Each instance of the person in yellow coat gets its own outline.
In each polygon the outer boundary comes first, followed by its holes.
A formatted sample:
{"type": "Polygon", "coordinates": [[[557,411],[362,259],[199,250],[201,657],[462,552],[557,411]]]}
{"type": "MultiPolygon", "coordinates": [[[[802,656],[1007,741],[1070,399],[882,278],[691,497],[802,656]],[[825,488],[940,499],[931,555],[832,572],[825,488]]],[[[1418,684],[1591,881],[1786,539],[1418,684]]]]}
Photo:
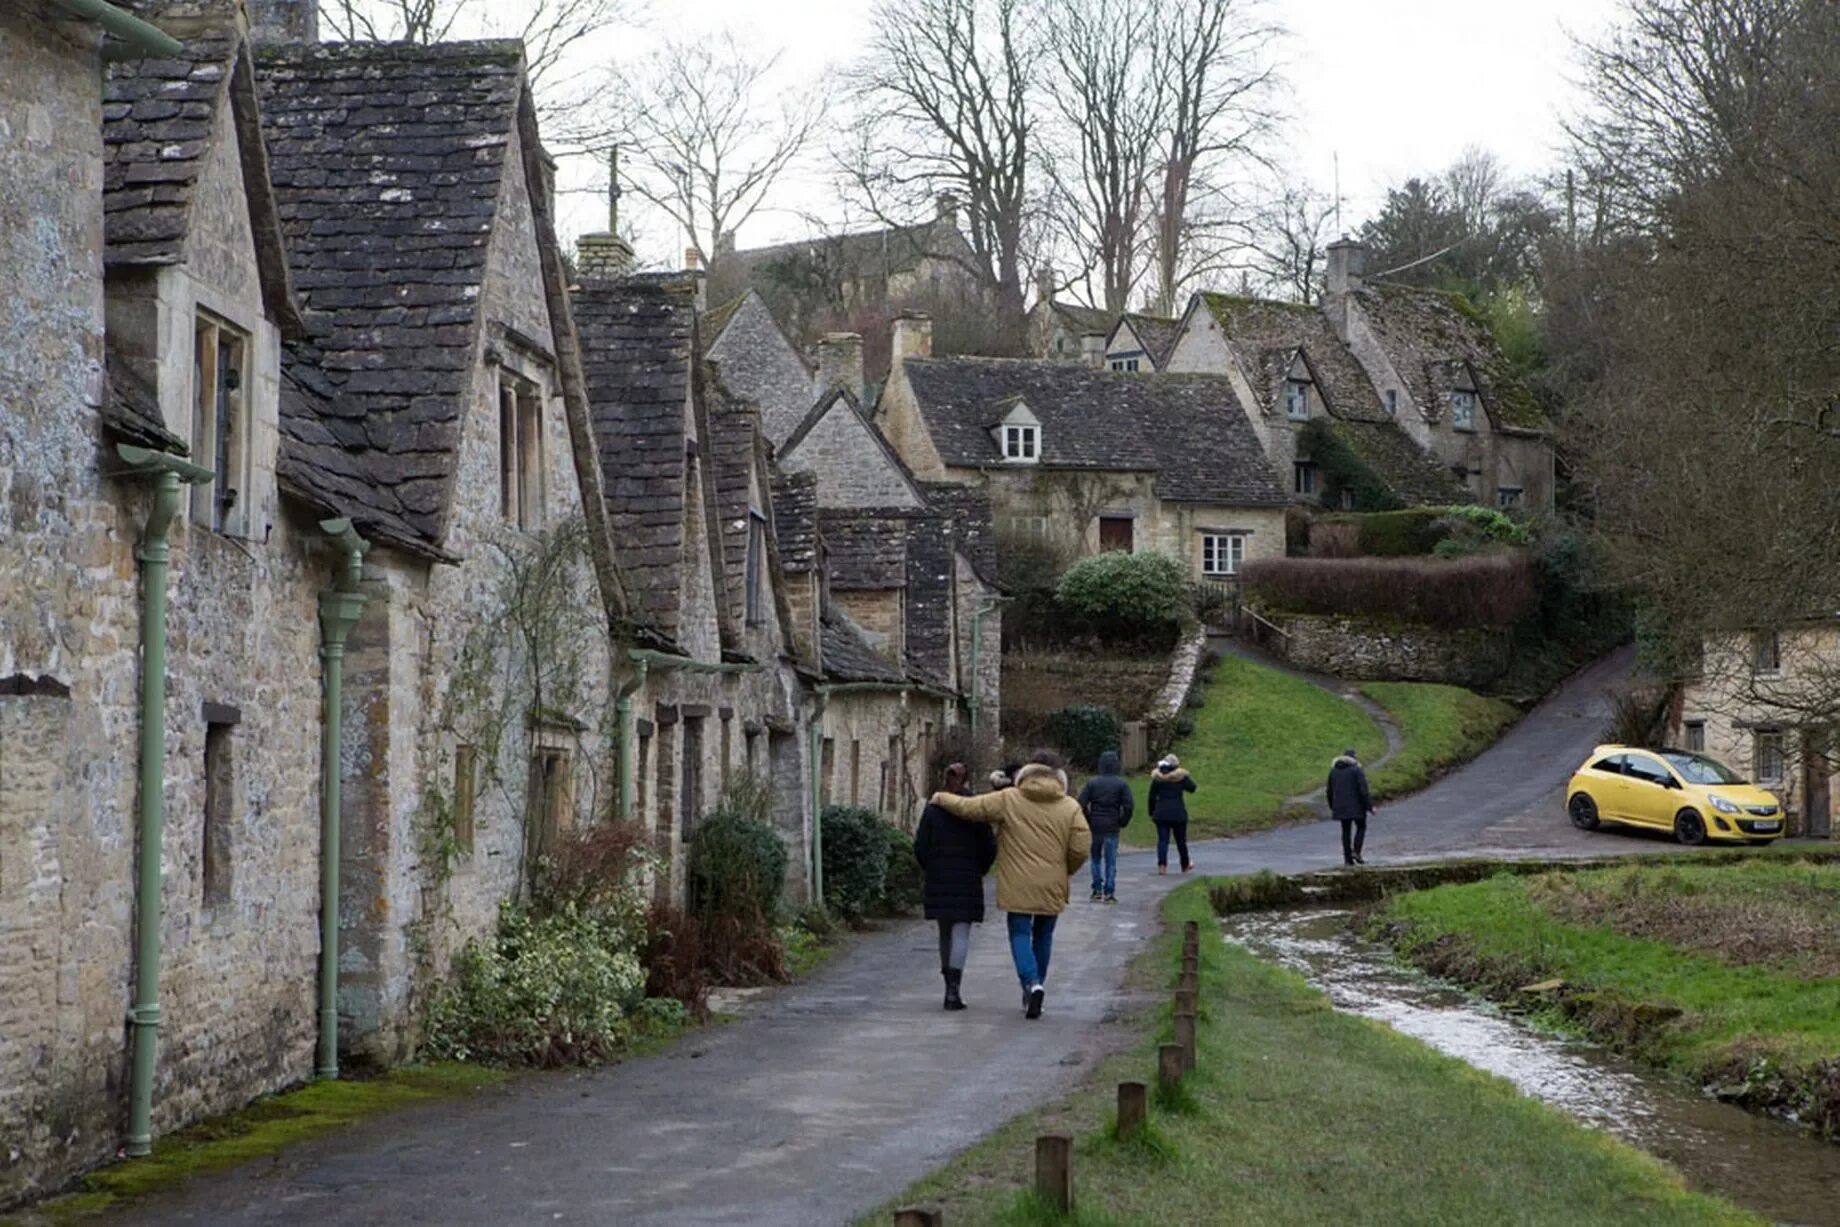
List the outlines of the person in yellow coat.
{"type": "Polygon", "coordinates": [[[1055,923],[1069,901],[1069,879],[1087,862],[1092,834],[1078,802],[1069,796],[1065,762],[1058,753],[1043,750],[1014,776],[1013,786],[971,798],[940,791],[930,801],[956,817],[993,824],[997,833],[997,906],[1005,911],[1013,961],[1021,984],[1024,1010],[1030,1020],[1041,1016],[1055,923]]]}

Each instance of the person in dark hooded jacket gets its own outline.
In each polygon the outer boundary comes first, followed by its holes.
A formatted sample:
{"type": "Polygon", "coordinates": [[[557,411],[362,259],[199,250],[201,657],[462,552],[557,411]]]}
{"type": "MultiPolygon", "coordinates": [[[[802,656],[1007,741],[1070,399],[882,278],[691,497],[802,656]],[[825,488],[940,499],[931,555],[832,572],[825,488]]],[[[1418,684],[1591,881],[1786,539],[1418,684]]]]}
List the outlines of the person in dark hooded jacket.
{"type": "MultiPolygon", "coordinates": [[[[947,1011],[965,1009],[961,988],[972,924],[984,921],[984,879],[997,856],[995,835],[990,825],[970,822],[954,816],[936,804],[929,803],[924,810],[914,838],[914,851],[924,876],[923,900],[925,916],[938,924],[940,963],[945,985],[944,1007],[947,1011]]],[[[957,795],[969,795],[969,771],[960,763],[947,768],[943,783],[944,791],[957,795]]]]}
{"type": "Polygon", "coordinates": [[[1355,750],[1350,748],[1334,760],[1327,780],[1326,793],[1332,815],[1340,825],[1345,865],[1365,864],[1362,855],[1368,817],[1374,810],[1367,780],[1355,750]]]}
{"type": "Polygon", "coordinates": [[[1148,808],[1158,833],[1157,854],[1158,874],[1167,874],[1168,846],[1172,837],[1176,844],[1181,871],[1187,874],[1194,867],[1189,855],[1186,836],[1189,817],[1184,794],[1197,791],[1197,783],[1181,766],[1175,754],[1167,754],[1157,765],[1152,774],[1148,792],[1148,808]]]}
{"type": "Polygon", "coordinates": [[[1120,759],[1118,753],[1107,751],[1098,758],[1098,773],[1083,786],[1078,799],[1092,833],[1092,900],[1116,904],[1115,891],[1117,852],[1122,829],[1128,825],[1134,810],[1134,798],[1128,783],[1120,773],[1120,759]]]}

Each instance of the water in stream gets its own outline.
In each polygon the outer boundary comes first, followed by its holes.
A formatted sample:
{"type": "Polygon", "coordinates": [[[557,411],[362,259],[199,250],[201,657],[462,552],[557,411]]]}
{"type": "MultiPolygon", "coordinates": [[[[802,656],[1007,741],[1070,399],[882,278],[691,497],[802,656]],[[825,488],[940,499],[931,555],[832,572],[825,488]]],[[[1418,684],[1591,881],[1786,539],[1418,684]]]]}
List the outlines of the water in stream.
{"type": "Polygon", "coordinates": [[[1433,980],[1394,960],[1390,951],[1349,931],[1347,911],[1313,909],[1237,915],[1223,920],[1224,935],[1256,955],[1302,974],[1341,1010],[1373,1018],[1476,1067],[1505,1078],[1521,1089],[1670,1163],[1694,1186],[1786,1224],[1840,1224],[1840,1148],[1788,1125],[1703,1096],[1660,1073],[1635,1065],[1596,1045],[1536,1029],[1455,988],[1433,980]]]}

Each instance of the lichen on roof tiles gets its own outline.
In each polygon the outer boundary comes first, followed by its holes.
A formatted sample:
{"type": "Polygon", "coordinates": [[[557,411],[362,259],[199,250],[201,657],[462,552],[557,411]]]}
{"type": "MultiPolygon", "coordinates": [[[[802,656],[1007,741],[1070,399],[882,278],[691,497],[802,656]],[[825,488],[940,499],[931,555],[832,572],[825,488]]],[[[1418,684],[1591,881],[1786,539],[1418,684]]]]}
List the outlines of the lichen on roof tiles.
{"type": "Polygon", "coordinates": [[[1438,387],[1433,374],[1442,363],[1465,361],[1478,378],[1483,406],[1497,428],[1526,433],[1549,433],[1551,425],[1529,388],[1512,369],[1483,314],[1462,295],[1444,291],[1377,282],[1358,290],[1360,307],[1409,388],[1412,397],[1433,421],[1442,417],[1445,389],[1438,387]]]}

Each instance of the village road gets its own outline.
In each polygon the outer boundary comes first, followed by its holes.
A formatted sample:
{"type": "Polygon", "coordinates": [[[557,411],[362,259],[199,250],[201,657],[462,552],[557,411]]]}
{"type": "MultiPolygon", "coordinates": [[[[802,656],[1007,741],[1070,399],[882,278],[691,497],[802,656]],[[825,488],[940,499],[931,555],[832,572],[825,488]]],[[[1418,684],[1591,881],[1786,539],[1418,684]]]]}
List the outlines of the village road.
{"type": "MultiPolygon", "coordinates": [[[[736,1224],[809,1226],[850,1222],[1009,1117],[1063,1094],[1101,1055],[1128,1042],[1126,964],[1156,930],[1157,903],[1181,876],[1157,877],[1148,852],[1121,856],[1118,906],[1089,905],[1081,888],[1057,931],[1045,1018],[1025,1022],[999,923],[976,931],[965,991],[971,1010],[942,1013],[933,929],[915,922],[863,938],[805,982],[761,997],[740,1021],[692,1035],[665,1054],[602,1070],[533,1077],[463,1102],[439,1104],[365,1123],[145,1203],[114,1221],[244,1227],[302,1224],[736,1224]]],[[[1599,854],[1667,847],[1658,839],[1575,832],[1558,804],[1564,781],[1600,736],[1604,688],[1628,674],[1630,655],[1622,652],[1582,672],[1475,762],[1419,795],[1384,807],[1369,829],[1372,862],[1478,854],[1599,854]]],[[[1320,823],[1196,846],[1199,872],[1298,871],[1340,863],[1334,825],[1320,823]]]]}

